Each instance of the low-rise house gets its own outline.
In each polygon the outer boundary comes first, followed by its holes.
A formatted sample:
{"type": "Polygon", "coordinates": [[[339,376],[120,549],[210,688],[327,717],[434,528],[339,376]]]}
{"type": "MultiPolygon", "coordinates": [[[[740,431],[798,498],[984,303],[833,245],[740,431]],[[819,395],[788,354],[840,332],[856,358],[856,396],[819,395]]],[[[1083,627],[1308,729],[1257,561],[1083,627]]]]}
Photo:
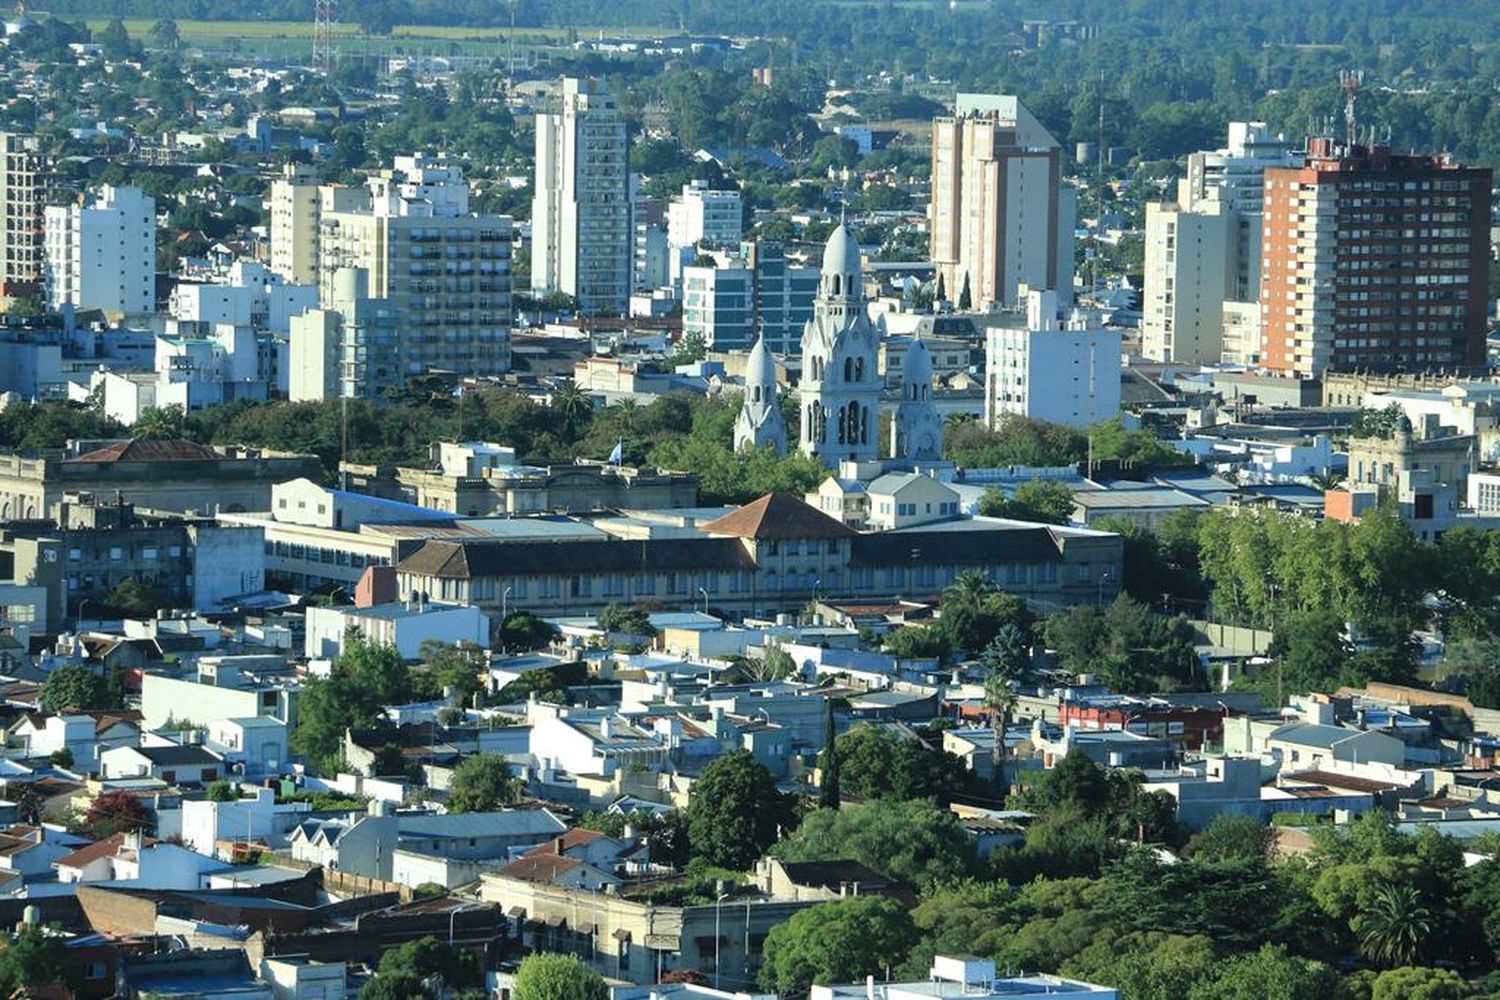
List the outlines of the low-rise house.
{"type": "Polygon", "coordinates": [[[49,715],[30,713],[21,716],[8,730],[9,737],[20,744],[21,755],[27,757],[46,757],[64,750],[73,757],[71,770],[85,774],[97,769],[99,752],[106,749],[137,744],[140,739],[140,713],[122,710],[118,712],[72,712],[49,715]]]}
{"type": "Polygon", "coordinates": [[[130,882],[137,888],[191,890],[205,888],[208,875],[226,870],[230,865],[178,845],[145,840],[139,833],[123,833],[74,852],[58,860],[56,865],[60,882],[130,882]]]}
{"type": "Polygon", "coordinates": [[[873,978],[864,983],[845,985],[813,985],[809,1000],[934,1000],[952,998],[967,1000],[1118,1000],[1119,993],[1114,989],[1051,975],[999,976],[994,961],[970,956],[939,956],[934,957],[929,979],[924,982],[876,982],[873,978]]]}
{"type": "Polygon", "coordinates": [[[351,608],[307,608],[305,652],[308,657],[334,658],[342,653],[348,636],[354,633],[369,641],[394,646],[404,659],[418,660],[422,644],[432,640],[449,646],[462,642],[484,647],[489,645],[490,620],[477,606],[428,603],[424,596],[414,600],[351,608]]]}
{"type": "Polygon", "coordinates": [[[347,968],[345,962],[331,962],[315,961],[303,956],[278,956],[262,958],[259,977],[271,988],[274,1000],[336,1000],[348,994],[347,968]]]}
{"type": "Polygon", "coordinates": [[[253,778],[280,773],[289,760],[288,745],[288,727],[280,720],[266,716],[256,716],[216,720],[209,723],[204,747],[224,759],[232,771],[246,778],[253,778]]]}
{"type": "Polygon", "coordinates": [[[1421,777],[1397,772],[1375,776],[1356,773],[1312,770],[1276,775],[1276,764],[1257,757],[1213,757],[1170,773],[1151,776],[1143,787],[1148,791],[1165,791],[1177,801],[1177,820],[1190,830],[1204,829],[1216,816],[1226,814],[1252,816],[1266,823],[1279,813],[1309,816],[1358,815],[1385,804],[1394,805],[1397,795],[1420,790],[1423,784],[1421,777]]]}
{"type": "Polygon", "coordinates": [[[49,825],[12,824],[0,832],[0,871],[24,882],[50,879],[55,861],[88,842],[86,838],[76,836],[63,829],[49,825]]]}
{"type": "Polygon", "coordinates": [[[908,907],[917,903],[917,892],[913,886],[888,877],[858,861],[846,859],[825,861],[795,862],[768,857],[757,862],[754,882],[767,896],[807,901],[829,901],[858,895],[877,895],[889,897],[908,907]]]}
{"type": "Polygon", "coordinates": [[[867,521],[862,527],[874,530],[892,530],[959,516],[959,495],[955,490],[930,476],[917,473],[888,473],[873,479],[866,488],[869,500],[867,521]]]}
{"type": "Polygon", "coordinates": [[[223,759],[200,746],[175,746],[147,746],[119,747],[105,751],[100,756],[100,773],[103,778],[154,778],[170,784],[208,784],[220,779],[224,775],[223,759]]]}
{"type": "Polygon", "coordinates": [[[529,853],[499,869],[498,873],[507,878],[550,886],[597,892],[617,892],[624,883],[623,879],[610,872],[577,858],[564,855],[529,853]]]}

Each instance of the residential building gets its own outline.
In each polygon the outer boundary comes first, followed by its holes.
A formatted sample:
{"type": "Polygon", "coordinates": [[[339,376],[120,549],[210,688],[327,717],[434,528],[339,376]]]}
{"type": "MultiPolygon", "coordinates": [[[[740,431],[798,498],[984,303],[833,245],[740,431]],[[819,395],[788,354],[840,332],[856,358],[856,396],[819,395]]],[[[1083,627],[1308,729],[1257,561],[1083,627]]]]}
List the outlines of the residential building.
{"type": "Polygon", "coordinates": [[[396,564],[398,593],[423,592],[438,601],[477,604],[489,612],[500,612],[505,602],[544,613],[588,613],[612,602],[624,605],[654,602],[682,608],[703,600],[728,612],[765,614],[800,608],[815,597],[888,598],[895,593],[914,599],[937,594],[964,570],[984,572],[1009,591],[1047,607],[1112,600],[1121,585],[1120,536],[1104,532],[981,518],[954,518],[864,535],[793,497],[772,494],[722,516],[709,511],[637,512],[631,517],[598,519],[587,533],[559,534],[555,520],[511,519],[507,536],[480,539],[432,538],[396,564]]]}
{"type": "Polygon", "coordinates": [[[278,719],[264,716],[212,720],[208,723],[204,746],[224,759],[236,774],[248,779],[278,774],[290,759],[288,750],[289,736],[288,727],[278,719]]]}
{"type": "Polygon", "coordinates": [[[320,197],[317,170],[309,165],[290,163],[283,165],[281,176],[272,182],[269,195],[270,218],[270,269],[288,283],[316,286],[318,280],[318,244],[320,197]]]}
{"type": "Polygon", "coordinates": [[[573,296],[583,313],[624,315],[631,287],[633,239],[628,177],[628,127],[613,95],[606,93],[602,81],[562,78],[560,85],[560,106],[557,111],[536,114],[536,168],[532,220],[531,288],[539,295],[558,292],[573,296]]]}
{"type": "Polygon", "coordinates": [[[1086,321],[1075,318],[1058,321],[1057,300],[1051,291],[1028,291],[1025,324],[997,325],[986,328],[985,421],[993,429],[998,429],[1007,416],[1015,415],[1079,428],[1118,416],[1120,406],[1122,341],[1118,330],[1091,328],[1086,321]]]}
{"type": "Polygon", "coordinates": [[[106,779],[153,778],[172,784],[209,784],[219,779],[224,772],[222,759],[202,747],[196,746],[152,746],[120,747],[107,750],[100,754],[100,777],[106,779]]]}
{"type": "Polygon", "coordinates": [[[1304,168],[1272,168],[1265,172],[1261,306],[1263,328],[1260,365],[1283,376],[1314,377],[1331,368],[1387,370],[1477,366],[1485,363],[1486,312],[1489,306],[1489,235],[1491,170],[1458,166],[1449,156],[1397,155],[1386,145],[1351,145],[1328,138],[1311,139],[1304,168]]]}
{"type": "Polygon", "coordinates": [[[736,254],[717,253],[713,265],[686,265],[681,271],[684,336],[697,336],[712,350],[745,350],[759,336],[775,354],[798,356],[801,351],[800,336],[811,316],[819,278],[818,269],[788,263],[781,245],[745,241],[736,254]]]}
{"type": "Polygon", "coordinates": [[[766,340],[771,351],[785,356],[800,356],[802,331],[811,319],[820,276],[818,268],[791,263],[786,256],[785,247],[780,244],[752,240],[741,243],[740,256],[755,276],[755,320],[761,338],[766,340]]]}
{"type": "Polygon", "coordinates": [[[490,620],[478,607],[435,604],[419,599],[354,608],[332,607],[307,609],[305,649],[306,656],[333,658],[343,653],[349,634],[357,634],[372,642],[393,646],[407,660],[420,659],[423,642],[434,641],[447,645],[467,643],[483,648],[490,644],[490,620]]]}
{"type": "Polygon", "coordinates": [[[957,517],[959,513],[959,495],[954,489],[930,476],[921,474],[892,472],[873,479],[864,491],[868,498],[868,516],[859,527],[870,530],[887,531],[957,517]]]}
{"type": "Polygon", "coordinates": [[[933,121],[930,219],[931,253],[949,300],[962,303],[966,287],[971,308],[981,311],[1018,302],[1021,286],[1055,290],[1064,305],[1072,303],[1076,193],[1060,182],[1061,147],[1018,98],[1008,95],[959,94],[954,115],[933,121]]]}
{"type": "Polygon", "coordinates": [[[801,452],[831,466],[843,461],[873,460],[878,453],[880,381],[876,369],[879,337],[865,310],[861,254],[857,243],[847,226],[841,223],[828,238],[820,270],[820,283],[812,319],[805,325],[802,340],[803,376],[799,388],[799,404],[802,411],[799,431],[801,452]]]}
{"type": "Polygon", "coordinates": [[[301,477],[322,477],[316,456],[273,453],[242,447],[211,448],[182,439],[74,440],[66,450],[35,457],[0,452],[0,520],[45,518],[53,515],[66,493],[87,493],[99,497],[117,497],[140,508],[164,511],[236,511],[268,509],[273,483],[301,477]]]}
{"type": "Polygon", "coordinates": [[[141,709],[144,727],[155,729],[171,722],[185,719],[189,721],[270,717],[289,725],[295,722],[295,709],[298,691],[284,674],[284,658],[236,657],[213,658],[200,656],[196,671],[177,675],[154,670],[143,673],[141,688],[141,709]],[[260,665],[263,660],[277,660],[282,664],[283,672],[270,671],[260,674],[249,668],[260,665]],[[251,664],[240,665],[239,660],[252,660],[251,664]]]}
{"type": "Polygon", "coordinates": [[[1266,168],[1295,168],[1303,162],[1282,134],[1273,134],[1261,122],[1230,122],[1226,148],[1194,153],[1188,157],[1188,176],[1179,181],[1176,201],[1147,204],[1142,333],[1142,352],[1148,359],[1192,364],[1255,363],[1260,349],[1259,308],[1263,184],[1266,168]]]}
{"type": "Polygon", "coordinates": [[[1464,497],[1469,474],[1478,466],[1476,437],[1472,434],[1447,433],[1435,416],[1429,416],[1416,425],[1403,412],[1390,433],[1349,437],[1348,476],[1351,485],[1363,484],[1395,488],[1399,473],[1424,471],[1431,475],[1431,482],[1450,484],[1464,497]]]}
{"type": "Polygon", "coordinates": [[[712,190],[706,181],[694,180],[684,186],[680,195],[673,198],[666,208],[667,239],[669,262],[669,280],[675,282],[681,275],[683,264],[690,263],[701,248],[722,248],[737,247],[741,240],[743,221],[741,195],[738,190],[712,190]]]}
{"type": "Polygon", "coordinates": [[[746,266],[691,265],[681,270],[682,292],[683,336],[697,338],[710,350],[721,351],[747,350],[755,338],[755,273],[746,266]]]}
{"type": "Polygon", "coordinates": [[[169,311],[181,333],[193,333],[197,329],[210,329],[226,324],[249,329],[257,334],[269,333],[288,335],[293,317],[319,305],[317,280],[293,284],[260,262],[236,261],[225,271],[211,274],[212,280],[181,280],[174,286],[168,301],[169,311]]]}
{"type": "Polygon", "coordinates": [[[39,136],[0,131],[0,300],[7,304],[16,300],[41,296],[44,260],[44,191],[43,172],[47,166],[39,136]]]}
{"type": "Polygon", "coordinates": [[[405,359],[407,339],[400,336],[399,317],[390,299],[373,299],[369,293],[369,272],[362,268],[339,268],[329,284],[329,295],[320,306],[290,319],[288,398],[293,401],[316,401],[335,397],[373,399],[384,389],[400,387],[413,370],[405,359]]]}
{"type": "Polygon", "coordinates": [[[468,188],[460,167],[443,156],[396,156],[393,168],[370,178],[363,192],[325,188],[319,219],[319,292],[324,306],[352,293],[347,285],[335,290],[340,271],[356,267],[368,273],[368,288],[354,296],[386,300],[402,331],[400,380],[434,370],[478,376],[503,374],[510,366],[511,271],[510,260],[512,223],[509,217],[471,214],[468,188]]]}
{"type": "Polygon", "coordinates": [[[813,985],[809,1000],[932,1000],[1056,1000],[1118,1000],[1119,992],[1114,989],[1046,974],[1000,976],[993,961],[969,956],[950,956],[936,955],[927,981],[917,982],[877,982],[872,976],[867,982],[847,985],[813,985]]]}
{"type": "Polygon", "coordinates": [[[57,311],[69,306],[79,310],[96,309],[111,313],[139,315],[155,312],[156,201],[138,188],[105,185],[68,206],[49,206],[44,210],[45,281],[48,304],[57,311]]]}

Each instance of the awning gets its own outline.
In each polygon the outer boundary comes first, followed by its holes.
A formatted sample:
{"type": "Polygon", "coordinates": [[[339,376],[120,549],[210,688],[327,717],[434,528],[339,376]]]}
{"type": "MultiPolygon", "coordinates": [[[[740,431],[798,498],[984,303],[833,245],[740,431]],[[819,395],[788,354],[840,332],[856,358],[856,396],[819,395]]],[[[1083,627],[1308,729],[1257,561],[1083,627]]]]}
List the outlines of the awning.
{"type": "Polygon", "coordinates": [[[596,931],[595,924],[585,922],[577,924],[574,928],[575,933],[582,935],[593,935],[596,931]]]}
{"type": "Polygon", "coordinates": [[[518,905],[513,907],[507,912],[507,916],[511,918],[524,918],[526,915],[526,909],[523,907],[518,905]]]}
{"type": "Polygon", "coordinates": [[[542,918],[542,922],[549,927],[563,927],[566,923],[566,918],[561,915],[553,915],[542,918]]]}
{"type": "Polygon", "coordinates": [[[629,941],[631,937],[631,932],[623,928],[618,928],[613,932],[612,936],[615,940],[623,942],[629,941]]]}

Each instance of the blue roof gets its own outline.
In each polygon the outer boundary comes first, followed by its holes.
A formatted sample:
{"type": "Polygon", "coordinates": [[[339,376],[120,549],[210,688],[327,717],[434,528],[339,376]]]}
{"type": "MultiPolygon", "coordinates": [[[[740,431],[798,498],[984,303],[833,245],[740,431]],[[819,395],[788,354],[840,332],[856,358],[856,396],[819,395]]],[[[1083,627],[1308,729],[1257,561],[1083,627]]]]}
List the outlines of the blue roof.
{"type": "Polygon", "coordinates": [[[434,519],[452,520],[453,514],[400,501],[339,489],[327,489],[332,498],[373,505],[386,509],[394,513],[420,514],[429,516],[434,519]]]}

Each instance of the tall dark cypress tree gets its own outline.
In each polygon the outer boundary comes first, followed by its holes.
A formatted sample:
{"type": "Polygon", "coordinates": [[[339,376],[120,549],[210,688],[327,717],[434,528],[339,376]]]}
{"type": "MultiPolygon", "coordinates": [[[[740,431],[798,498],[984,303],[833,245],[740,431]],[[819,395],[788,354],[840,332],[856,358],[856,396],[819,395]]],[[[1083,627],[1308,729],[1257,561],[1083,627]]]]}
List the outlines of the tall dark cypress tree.
{"type": "Polygon", "coordinates": [[[822,779],[819,790],[819,808],[838,809],[840,805],[839,764],[836,743],[836,730],[832,699],[827,697],[825,709],[825,733],[823,753],[822,779]]]}

